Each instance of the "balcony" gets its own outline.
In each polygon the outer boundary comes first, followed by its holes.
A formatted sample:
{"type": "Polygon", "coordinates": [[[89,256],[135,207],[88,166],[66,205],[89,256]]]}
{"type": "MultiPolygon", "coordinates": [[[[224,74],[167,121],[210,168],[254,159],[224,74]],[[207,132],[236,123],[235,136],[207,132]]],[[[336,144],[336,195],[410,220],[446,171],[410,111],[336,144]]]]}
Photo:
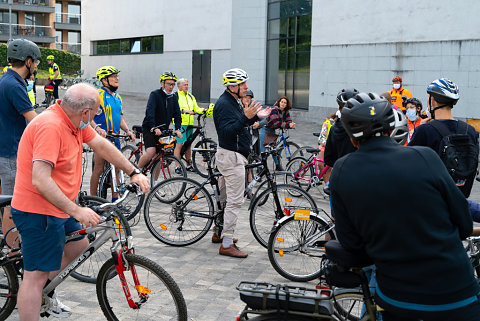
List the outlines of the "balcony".
{"type": "MultiPolygon", "coordinates": [[[[32,41],[36,43],[55,43],[55,38],[52,34],[52,29],[50,26],[26,25],[12,24],[11,29],[12,39],[20,38],[24,38],[32,41]]],[[[0,41],[9,41],[9,33],[10,25],[7,23],[0,23],[0,41]]]]}
{"type": "Polygon", "coordinates": [[[56,42],[56,49],[60,50],[64,50],[72,53],[79,54],[81,53],[81,43],[72,43],[60,42],[56,42]]]}
{"type": "Polygon", "coordinates": [[[60,13],[56,13],[55,16],[55,23],[54,25],[55,29],[58,29],[74,31],[80,31],[81,29],[81,14],[60,13]]]}
{"type": "MultiPolygon", "coordinates": [[[[55,8],[52,0],[13,0],[11,8],[16,11],[21,11],[39,13],[55,13],[55,8]]],[[[0,10],[8,10],[10,6],[9,4],[9,0],[0,0],[0,10]]]]}

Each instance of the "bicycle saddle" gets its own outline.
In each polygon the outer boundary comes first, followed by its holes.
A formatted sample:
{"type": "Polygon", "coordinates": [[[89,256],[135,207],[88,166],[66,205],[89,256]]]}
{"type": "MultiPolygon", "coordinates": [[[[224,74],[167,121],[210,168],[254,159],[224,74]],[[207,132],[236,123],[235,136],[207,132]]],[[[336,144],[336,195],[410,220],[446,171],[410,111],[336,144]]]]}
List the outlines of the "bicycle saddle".
{"type": "Polygon", "coordinates": [[[132,126],[133,131],[140,133],[142,133],[142,126],[138,125],[133,125],[135,126],[132,126]]]}
{"type": "Polygon", "coordinates": [[[10,195],[0,195],[0,207],[10,206],[12,198],[14,196],[10,195]]]}
{"type": "Polygon", "coordinates": [[[312,132],[313,136],[319,137],[321,133],[319,132],[313,132],[313,134],[312,132]]]}
{"type": "Polygon", "coordinates": [[[338,240],[329,240],[325,245],[326,254],[329,259],[333,262],[343,267],[348,268],[355,267],[359,268],[371,265],[373,264],[373,261],[368,257],[366,253],[355,253],[345,250],[342,246],[338,240]]]}
{"type": "Polygon", "coordinates": [[[320,152],[319,148],[306,148],[306,150],[308,153],[315,154],[320,152]]]}

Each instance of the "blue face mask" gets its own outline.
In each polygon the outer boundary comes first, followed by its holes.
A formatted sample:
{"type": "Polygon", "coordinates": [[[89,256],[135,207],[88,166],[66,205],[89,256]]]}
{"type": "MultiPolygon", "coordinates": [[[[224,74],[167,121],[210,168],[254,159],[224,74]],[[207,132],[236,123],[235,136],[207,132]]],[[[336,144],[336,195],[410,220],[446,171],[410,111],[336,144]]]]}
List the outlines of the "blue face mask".
{"type": "MultiPolygon", "coordinates": [[[[87,128],[89,126],[90,122],[89,120],[87,123],[83,122],[83,120],[80,120],[79,130],[80,128],[81,130],[87,128]]],[[[90,120],[90,108],[89,111],[89,117],[88,117],[90,120]]]]}
{"type": "Polygon", "coordinates": [[[410,109],[407,109],[406,114],[407,118],[411,121],[412,121],[412,122],[416,120],[417,118],[416,110],[412,108],[408,108],[410,109]]]}
{"type": "Polygon", "coordinates": [[[171,93],[167,93],[167,91],[162,87],[163,92],[168,96],[174,95],[173,94],[173,90],[171,93]]]}
{"type": "Polygon", "coordinates": [[[27,90],[28,93],[30,91],[33,90],[34,81],[28,81],[27,87],[26,91],[27,90]]]}

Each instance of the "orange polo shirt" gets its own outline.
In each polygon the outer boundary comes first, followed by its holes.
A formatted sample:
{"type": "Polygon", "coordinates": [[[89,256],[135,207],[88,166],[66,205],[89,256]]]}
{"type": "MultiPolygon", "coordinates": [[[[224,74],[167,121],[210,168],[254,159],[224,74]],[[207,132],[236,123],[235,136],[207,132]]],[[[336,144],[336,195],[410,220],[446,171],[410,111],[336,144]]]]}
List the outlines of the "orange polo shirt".
{"type": "Polygon", "coordinates": [[[62,191],[70,200],[74,201],[80,189],[82,172],[82,145],[89,142],[97,135],[91,126],[81,130],[76,128],[60,106],[58,99],[56,104],[52,106],[36,117],[32,121],[26,128],[20,140],[17,157],[17,170],[12,205],[15,209],[26,212],[49,215],[61,218],[71,217],[56,207],[44,198],[32,184],[32,169],[34,160],[41,160],[52,164],[53,168],[51,176],[62,191]]]}
{"type": "Polygon", "coordinates": [[[396,106],[402,110],[403,112],[406,109],[402,106],[403,100],[402,96],[406,96],[408,98],[412,98],[412,93],[408,90],[403,88],[403,86],[398,89],[399,90],[393,89],[388,92],[391,96],[391,100],[392,104],[396,106]]]}

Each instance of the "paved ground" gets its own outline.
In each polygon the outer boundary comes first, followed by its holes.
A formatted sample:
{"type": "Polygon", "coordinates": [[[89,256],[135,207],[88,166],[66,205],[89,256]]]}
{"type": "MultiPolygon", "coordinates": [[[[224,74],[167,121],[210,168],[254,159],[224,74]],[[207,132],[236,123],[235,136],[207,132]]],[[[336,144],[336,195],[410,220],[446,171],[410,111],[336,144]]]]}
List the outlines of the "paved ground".
{"type": "MultiPolygon", "coordinates": [[[[152,237],[145,226],[142,213],[140,221],[133,228],[137,253],[152,259],[166,269],[176,281],[182,291],[187,303],[190,320],[201,321],[223,321],[234,320],[237,314],[244,306],[235,287],[241,280],[277,283],[291,283],[276,273],[269,263],[266,250],[257,243],[250,231],[248,220],[248,201],[246,201],[239,219],[238,229],[239,245],[241,249],[249,253],[248,258],[244,259],[231,258],[218,255],[218,246],[210,243],[210,233],[202,240],[192,246],[176,248],[164,245],[152,237]]],[[[72,308],[73,312],[70,320],[87,320],[92,321],[104,319],[96,299],[96,293],[94,284],[85,284],[71,278],[59,286],[59,295],[63,302],[72,308]]],[[[146,104],[146,98],[124,96],[124,109],[125,117],[129,125],[140,124],[143,118],[146,104]]],[[[316,141],[310,132],[317,131],[321,120],[316,120],[316,123],[307,123],[297,124],[297,129],[291,132],[292,139],[301,145],[309,145],[314,146],[316,141]]],[[[480,190],[477,182],[472,193],[472,199],[480,202],[480,190]]],[[[209,136],[217,140],[212,120],[209,119],[208,130],[209,136]]],[[[318,199],[318,205],[329,212],[328,204],[318,199]]],[[[19,320],[16,312],[8,320],[19,320]]],[[[314,281],[304,285],[315,286],[314,281]]],[[[83,190],[89,190],[85,184],[83,190]]],[[[152,315],[151,320],[157,319],[152,315]]]]}

